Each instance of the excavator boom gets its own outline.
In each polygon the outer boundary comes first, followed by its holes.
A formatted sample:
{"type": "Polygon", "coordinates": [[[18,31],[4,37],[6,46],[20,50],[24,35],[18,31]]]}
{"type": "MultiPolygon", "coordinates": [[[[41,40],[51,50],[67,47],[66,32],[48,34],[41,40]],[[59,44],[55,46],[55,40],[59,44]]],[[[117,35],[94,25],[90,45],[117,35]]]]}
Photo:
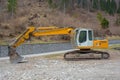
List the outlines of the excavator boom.
{"type": "Polygon", "coordinates": [[[8,54],[10,58],[10,61],[11,63],[15,63],[24,62],[23,57],[22,57],[16,52],[16,48],[22,44],[27,40],[29,40],[30,37],[37,37],[44,36],[49,35],[47,36],[52,35],[68,35],[72,33],[70,32],[74,29],[72,28],[64,28],[50,27],[37,27],[39,28],[32,27],[28,27],[24,32],[24,33],[19,36],[19,37],[15,39],[15,41],[10,44],[9,47],[9,53],[8,54]]]}

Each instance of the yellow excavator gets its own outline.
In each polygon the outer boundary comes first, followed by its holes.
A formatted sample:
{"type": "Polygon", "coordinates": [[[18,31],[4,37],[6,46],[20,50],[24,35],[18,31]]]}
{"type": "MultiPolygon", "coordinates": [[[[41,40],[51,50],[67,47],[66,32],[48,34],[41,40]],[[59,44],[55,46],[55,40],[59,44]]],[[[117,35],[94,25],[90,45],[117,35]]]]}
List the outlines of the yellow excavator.
{"type": "Polygon", "coordinates": [[[8,48],[9,48],[9,53],[8,53],[10,58],[10,62],[15,63],[17,63],[24,62],[24,58],[21,56],[16,52],[16,48],[25,42],[25,41],[30,39],[30,37],[38,37],[42,36],[57,35],[69,35],[71,37],[71,41],[73,44],[76,49],[77,47],[77,50],[71,51],[64,54],[64,59],[67,60],[75,59],[79,59],[78,55],[76,58],[75,56],[79,54],[86,54],[90,53],[94,55],[94,54],[98,54],[101,56],[98,58],[103,59],[108,59],[110,57],[109,53],[101,51],[94,50],[92,50],[97,48],[101,49],[104,48],[108,48],[108,41],[107,39],[99,40],[95,40],[94,37],[93,31],[92,29],[76,28],[67,27],[63,28],[53,27],[55,26],[47,27],[37,27],[39,28],[34,27],[30,26],[32,27],[28,27],[23,33],[24,34],[22,34],[15,39],[15,41],[10,44],[8,48]]]}

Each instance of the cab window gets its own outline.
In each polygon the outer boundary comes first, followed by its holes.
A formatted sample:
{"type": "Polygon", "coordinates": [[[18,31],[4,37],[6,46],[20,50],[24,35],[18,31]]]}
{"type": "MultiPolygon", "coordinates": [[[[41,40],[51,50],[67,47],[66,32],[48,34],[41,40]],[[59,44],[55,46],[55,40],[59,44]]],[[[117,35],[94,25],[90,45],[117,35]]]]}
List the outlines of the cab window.
{"type": "Polygon", "coordinates": [[[88,32],[89,38],[89,40],[93,40],[92,37],[92,31],[89,30],[88,32]]]}
{"type": "Polygon", "coordinates": [[[79,42],[81,43],[86,42],[87,38],[87,31],[81,31],[79,37],[79,42]]]}

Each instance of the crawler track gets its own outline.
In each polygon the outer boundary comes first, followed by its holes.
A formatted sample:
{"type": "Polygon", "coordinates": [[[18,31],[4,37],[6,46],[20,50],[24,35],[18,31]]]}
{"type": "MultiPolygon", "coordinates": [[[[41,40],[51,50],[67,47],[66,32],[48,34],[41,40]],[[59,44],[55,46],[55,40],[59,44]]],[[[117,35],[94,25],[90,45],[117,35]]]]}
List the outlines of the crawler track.
{"type": "Polygon", "coordinates": [[[68,52],[64,54],[64,59],[67,60],[74,60],[87,59],[108,59],[110,57],[109,53],[100,51],[92,50],[77,50],[69,52],[68,52]],[[87,54],[87,58],[86,56],[87,54]],[[83,57],[83,55],[84,55],[84,56],[83,57]],[[97,55],[97,56],[96,57],[96,55],[97,55]]]}

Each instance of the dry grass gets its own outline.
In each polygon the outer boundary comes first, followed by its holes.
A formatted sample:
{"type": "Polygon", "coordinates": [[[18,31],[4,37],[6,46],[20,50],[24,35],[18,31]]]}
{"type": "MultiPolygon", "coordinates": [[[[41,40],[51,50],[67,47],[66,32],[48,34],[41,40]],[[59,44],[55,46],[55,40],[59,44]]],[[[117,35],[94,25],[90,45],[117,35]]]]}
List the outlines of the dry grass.
{"type": "Polygon", "coordinates": [[[7,43],[2,40],[0,40],[0,45],[7,45],[7,43]]]}
{"type": "Polygon", "coordinates": [[[108,36],[108,38],[107,36],[108,40],[120,40],[120,36],[108,36]]]}
{"type": "Polygon", "coordinates": [[[118,48],[120,48],[120,44],[116,44],[109,46],[109,49],[118,48]]]}
{"type": "Polygon", "coordinates": [[[51,59],[63,59],[64,54],[62,53],[58,54],[53,54],[42,56],[42,58],[51,59]]]}

